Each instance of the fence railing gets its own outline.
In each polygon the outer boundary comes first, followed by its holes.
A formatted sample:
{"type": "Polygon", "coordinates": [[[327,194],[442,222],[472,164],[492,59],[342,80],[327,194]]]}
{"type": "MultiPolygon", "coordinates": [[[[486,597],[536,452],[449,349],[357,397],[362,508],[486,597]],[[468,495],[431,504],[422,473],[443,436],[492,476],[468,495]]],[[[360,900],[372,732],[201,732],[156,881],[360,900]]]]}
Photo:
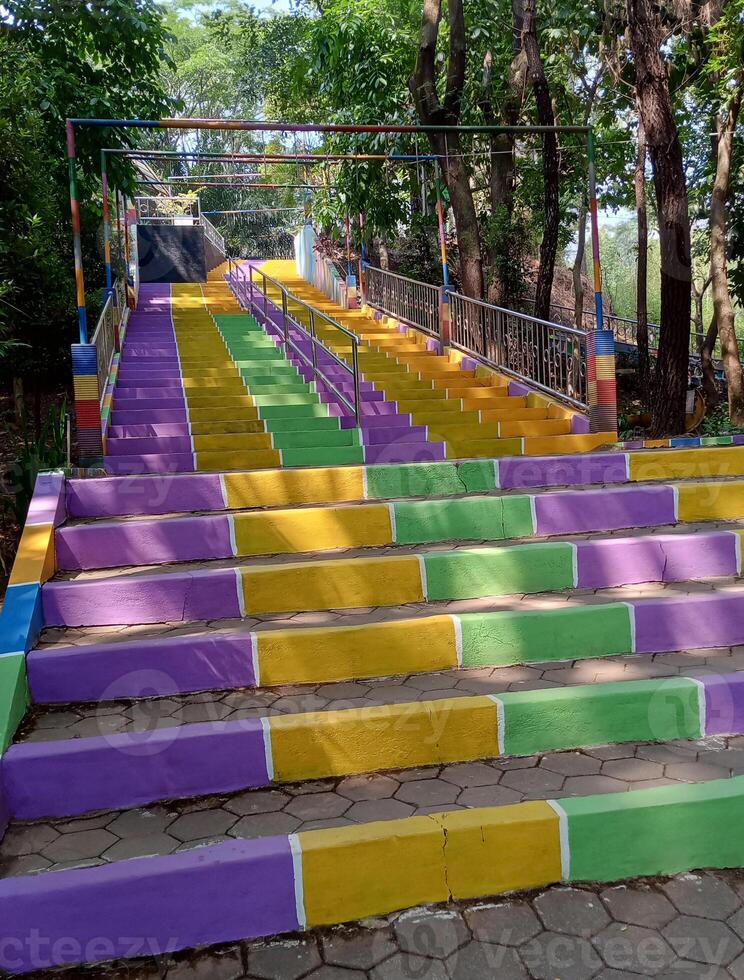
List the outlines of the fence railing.
{"type": "Polygon", "coordinates": [[[452,346],[481,360],[548,394],[557,395],[565,401],[581,409],[588,408],[588,393],[586,363],[586,335],[584,331],[535,318],[450,292],[449,296],[450,326],[450,341],[452,346]]]}
{"type": "Polygon", "coordinates": [[[138,196],[134,198],[136,213],[137,223],[148,224],[152,223],[177,224],[194,224],[200,221],[200,204],[198,199],[190,195],[179,195],[165,196],[138,196]]]}
{"type": "Polygon", "coordinates": [[[99,401],[103,399],[106,386],[115,352],[119,349],[119,333],[122,320],[126,313],[127,309],[124,286],[121,280],[117,280],[107,298],[100,315],[90,343],[95,348],[99,395],[99,401]]]}
{"type": "Polygon", "coordinates": [[[226,253],[226,245],[224,237],[217,230],[208,218],[201,214],[199,217],[199,223],[203,226],[205,236],[224,256],[226,253]]]}
{"type": "Polygon", "coordinates": [[[365,263],[364,268],[366,302],[382,312],[400,319],[417,327],[431,336],[440,337],[439,311],[441,296],[439,287],[386,271],[365,263]]]}
{"type": "Polygon", "coordinates": [[[355,334],[330,317],[293,294],[281,283],[249,264],[240,264],[229,258],[229,280],[236,296],[243,307],[253,314],[260,314],[264,323],[273,322],[280,329],[288,356],[291,351],[306,365],[312,369],[314,378],[328,387],[355,418],[357,425],[361,422],[361,404],[358,347],[359,341],[355,334]],[[335,337],[342,347],[350,347],[349,359],[342,357],[320,338],[319,334],[335,337]],[[347,383],[339,382],[337,375],[331,376],[328,369],[338,367],[349,374],[347,383]]]}

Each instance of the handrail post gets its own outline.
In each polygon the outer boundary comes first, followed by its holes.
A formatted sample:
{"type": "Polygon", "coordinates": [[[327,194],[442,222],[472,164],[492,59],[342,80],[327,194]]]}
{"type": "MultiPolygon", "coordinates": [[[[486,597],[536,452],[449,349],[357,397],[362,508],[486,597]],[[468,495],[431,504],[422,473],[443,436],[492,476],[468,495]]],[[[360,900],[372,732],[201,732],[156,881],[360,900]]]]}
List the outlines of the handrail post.
{"type": "Polygon", "coordinates": [[[282,303],[283,333],[285,346],[287,357],[289,357],[290,345],[290,328],[289,313],[288,294],[286,288],[282,287],[281,291],[282,303]]]}
{"type": "Polygon", "coordinates": [[[361,402],[359,373],[358,350],[358,341],[355,336],[352,340],[352,362],[354,390],[354,397],[355,419],[357,427],[361,427],[361,402]]]}
{"type": "Polygon", "coordinates": [[[313,369],[317,371],[317,356],[316,341],[315,318],[314,310],[309,307],[310,319],[311,345],[311,356],[313,369]]]}
{"type": "Polygon", "coordinates": [[[249,313],[254,314],[254,305],[253,292],[254,288],[253,277],[253,268],[249,262],[248,270],[249,284],[248,305],[249,309],[249,313]]]}
{"type": "Polygon", "coordinates": [[[448,347],[450,344],[450,312],[449,299],[447,291],[447,287],[443,285],[439,287],[439,337],[442,347],[448,347]]]}

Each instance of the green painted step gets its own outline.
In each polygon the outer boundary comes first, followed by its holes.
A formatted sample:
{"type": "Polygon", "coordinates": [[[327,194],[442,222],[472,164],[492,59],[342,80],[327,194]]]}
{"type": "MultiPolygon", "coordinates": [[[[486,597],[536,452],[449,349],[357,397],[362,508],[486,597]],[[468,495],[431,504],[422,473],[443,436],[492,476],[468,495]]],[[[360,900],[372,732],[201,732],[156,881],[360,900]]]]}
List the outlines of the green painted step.
{"type": "Polygon", "coordinates": [[[329,413],[328,405],[323,403],[317,403],[313,404],[279,404],[275,405],[263,404],[259,406],[259,418],[264,419],[287,418],[310,418],[314,417],[319,418],[323,418],[328,417],[329,413]]]}
{"type": "Polygon", "coordinates": [[[359,429],[350,428],[344,429],[321,431],[289,431],[273,433],[273,443],[276,448],[285,449],[310,449],[318,447],[352,447],[361,445],[359,429]]]}
{"type": "Polygon", "coordinates": [[[234,363],[241,372],[252,373],[256,373],[256,376],[264,377],[277,378],[289,377],[291,378],[300,377],[299,372],[291,365],[286,362],[272,361],[268,363],[265,359],[259,360],[249,360],[235,359],[234,363]]]}
{"type": "Polygon", "coordinates": [[[340,429],[340,420],[337,416],[328,416],[322,417],[308,416],[266,419],[266,429],[270,432],[315,432],[340,429]]]}
{"type": "Polygon", "coordinates": [[[397,502],[393,504],[395,516],[396,537],[396,544],[407,544],[454,540],[502,539],[532,536],[534,532],[531,497],[521,495],[512,497],[489,497],[442,501],[397,502]]]}
{"type": "Polygon", "coordinates": [[[304,393],[294,394],[264,394],[256,395],[254,399],[257,406],[262,407],[291,406],[306,406],[320,403],[320,396],[316,393],[312,392],[304,393]]]}
{"type": "Polygon", "coordinates": [[[298,374],[266,374],[262,373],[256,374],[248,370],[239,372],[245,380],[250,380],[251,385],[264,385],[291,384],[297,382],[305,384],[304,379],[298,374]]]}
{"type": "Polygon", "coordinates": [[[281,350],[273,346],[254,346],[241,345],[241,348],[229,347],[230,354],[236,362],[245,360],[256,361],[275,361],[283,364],[287,363],[281,350]]]}
{"type": "Polygon", "coordinates": [[[314,386],[301,381],[295,382],[268,384],[256,384],[252,378],[244,373],[241,374],[246,383],[252,395],[291,394],[308,394],[316,392],[314,386]]]}
{"type": "Polygon", "coordinates": [[[364,460],[363,446],[340,446],[309,449],[292,449],[282,450],[282,465],[287,466],[328,466],[354,464],[361,464],[364,460]]]}

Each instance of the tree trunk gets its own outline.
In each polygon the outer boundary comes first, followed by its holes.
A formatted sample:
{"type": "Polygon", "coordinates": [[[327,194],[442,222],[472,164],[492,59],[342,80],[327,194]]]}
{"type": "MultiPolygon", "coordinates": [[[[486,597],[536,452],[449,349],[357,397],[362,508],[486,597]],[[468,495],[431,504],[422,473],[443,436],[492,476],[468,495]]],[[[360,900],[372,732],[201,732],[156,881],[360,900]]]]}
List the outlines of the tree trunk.
{"type": "MultiPolygon", "coordinates": [[[[441,0],[424,0],[419,49],[415,70],[409,81],[409,86],[420,121],[424,124],[458,125],[465,81],[466,53],[465,21],[462,0],[449,0],[448,11],[450,32],[446,90],[441,103],[437,89],[436,51],[441,15],[441,0]]],[[[469,296],[480,299],[483,294],[483,267],[477,218],[470,182],[470,176],[462,155],[462,148],[458,134],[430,133],[429,138],[433,151],[437,155],[448,189],[457,232],[463,291],[469,296]]]]}
{"type": "Polygon", "coordinates": [[[717,141],[716,169],[711,201],[710,224],[710,269],[715,317],[721,344],[724,371],[726,375],[730,421],[735,425],[744,425],[744,388],[742,369],[735,330],[735,314],[728,286],[727,267],[727,224],[726,208],[730,184],[732,145],[742,96],[740,87],[733,96],[725,114],[718,116],[716,125],[717,141]]]}
{"type": "Polygon", "coordinates": [[[583,312],[584,302],[584,291],[582,270],[584,265],[586,237],[586,225],[588,205],[587,190],[583,191],[579,208],[577,238],[577,248],[572,271],[575,303],[574,314],[574,321],[577,329],[584,329],[584,316],[583,312]]]}
{"type": "MultiPolygon", "coordinates": [[[[543,236],[540,247],[540,257],[535,296],[535,317],[549,319],[551,298],[559,229],[559,160],[557,134],[553,132],[543,133],[543,174],[544,186],[543,209],[543,236]]],[[[536,19],[536,0],[515,0],[515,24],[522,17],[522,49],[526,58],[528,76],[535,96],[539,126],[555,126],[554,110],[538,42],[536,19]]]]}
{"type": "Polygon", "coordinates": [[[650,379],[651,373],[648,328],[647,281],[648,251],[648,218],[647,214],[645,172],[646,162],[646,138],[642,119],[639,110],[638,123],[638,144],[634,180],[637,221],[636,324],[636,340],[638,355],[638,380],[642,399],[646,404],[650,404],[650,379]]]}
{"type": "Polygon", "coordinates": [[[700,350],[702,378],[702,386],[706,400],[706,407],[709,411],[714,408],[719,402],[718,390],[715,377],[715,370],[713,354],[718,335],[715,313],[714,314],[700,350]]]}
{"type": "Polygon", "coordinates": [[[660,50],[662,31],[654,0],[627,0],[631,44],[635,66],[637,98],[653,168],[661,253],[661,323],[653,397],[654,418],[651,436],[657,437],[684,432],[689,357],[691,286],[691,259],[688,196],[681,146],[674,117],[667,70],[660,50]]]}

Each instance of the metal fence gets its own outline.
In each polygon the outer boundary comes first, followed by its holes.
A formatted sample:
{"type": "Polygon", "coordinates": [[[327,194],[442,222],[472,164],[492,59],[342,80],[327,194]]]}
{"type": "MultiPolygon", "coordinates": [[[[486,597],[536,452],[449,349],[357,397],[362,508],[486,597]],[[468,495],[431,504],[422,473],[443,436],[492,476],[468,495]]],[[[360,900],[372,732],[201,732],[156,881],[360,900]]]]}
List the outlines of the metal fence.
{"type": "Polygon", "coordinates": [[[124,285],[121,280],[117,280],[107,298],[98,320],[93,336],[90,342],[95,349],[100,400],[103,400],[104,394],[112,363],[114,354],[119,348],[119,339],[121,323],[126,314],[127,310],[124,285]]]}
{"type": "Polygon", "coordinates": [[[197,224],[200,219],[200,203],[198,199],[190,195],[161,196],[138,196],[134,198],[136,213],[137,223],[148,224],[162,223],[167,224],[197,224]]]}
{"type": "Polygon", "coordinates": [[[365,264],[364,269],[366,302],[383,312],[415,326],[431,336],[440,337],[439,315],[440,295],[440,287],[424,283],[365,264]]]}
{"type": "Polygon", "coordinates": [[[229,258],[229,280],[235,294],[243,308],[254,314],[260,314],[264,322],[273,322],[281,329],[287,354],[294,353],[303,363],[312,368],[314,377],[328,387],[355,418],[357,426],[361,419],[361,403],[358,352],[358,337],[339,323],[292,293],[281,283],[249,264],[240,264],[229,258]],[[322,340],[319,332],[327,339],[331,335],[342,348],[350,348],[348,359],[341,356],[322,340]],[[339,367],[349,374],[349,382],[346,386],[328,373],[330,367],[339,367]]]}
{"type": "Polygon", "coordinates": [[[586,335],[584,331],[539,319],[450,292],[449,296],[451,345],[545,392],[556,396],[584,410],[588,403],[586,360],[586,335]]]}
{"type": "Polygon", "coordinates": [[[203,226],[205,237],[224,255],[226,255],[226,245],[224,237],[220,234],[208,218],[207,219],[202,213],[199,217],[199,223],[203,226]]]}

